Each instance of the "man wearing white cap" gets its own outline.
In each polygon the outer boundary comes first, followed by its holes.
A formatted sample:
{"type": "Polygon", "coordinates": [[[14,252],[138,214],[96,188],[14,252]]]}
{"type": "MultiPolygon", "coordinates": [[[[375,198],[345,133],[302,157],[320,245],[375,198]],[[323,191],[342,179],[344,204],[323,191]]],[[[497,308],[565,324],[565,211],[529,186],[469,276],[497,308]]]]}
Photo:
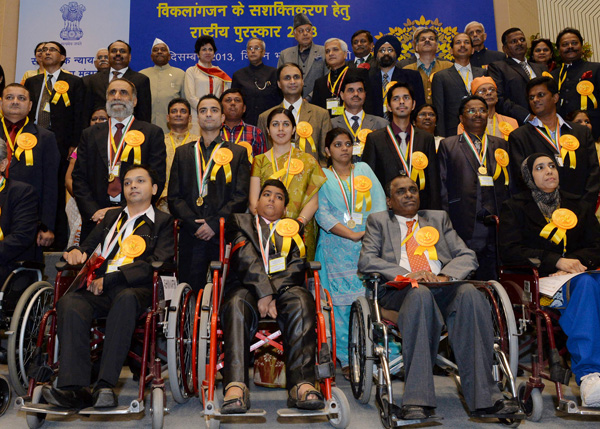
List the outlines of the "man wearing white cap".
{"type": "Polygon", "coordinates": [[[184,98],[184,82],[185,72],[178,68],[172,67],[169,63],[171,58],[169,46],[160,39],[156,38],[153,43],[151,54],[151,58],[155,66],[139,71],[150,79],[150,83],[152,99],[152,123],[162,128],[165,134],[169,134],[169,129],[167,125],[166,117],[168,113],[168,104],[173,98],[184,98]]]}

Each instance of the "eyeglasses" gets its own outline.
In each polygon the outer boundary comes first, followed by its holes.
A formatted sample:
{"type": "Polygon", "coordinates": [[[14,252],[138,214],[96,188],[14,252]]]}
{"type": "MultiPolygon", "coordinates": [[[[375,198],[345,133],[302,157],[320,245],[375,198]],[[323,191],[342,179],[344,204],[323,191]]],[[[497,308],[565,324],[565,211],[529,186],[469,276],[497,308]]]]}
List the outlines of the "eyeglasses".
{"type": "Polygon", "coordinates": [[[464,110],[464,113],[466,113],[470,115],[473,115],[477,113],[484,114],[486,114],[488,111],[489,110],[484,107],[479,107],[481,108],[469,108],[464,110]]]}
{"type": "Polygon", "coordinates": [[[433,112],[421,112],[417,114],[417,117],[422,118],[427,118],[427,117],[431,118],[435,118],[436,116],[437,115],[433,112]]]}
{"type": "Polygon", "coordinates": [[[253,47],[249,47],[248,46],[247,51],[252,52],[258,52],[262,50],[262,47],[257,47],[251,46],[253,47]]]}
{"type": "Polygon", "coordinates": [[[60,51],[56,48],[52,47],[44,47],[43,49],[42,47],[42,52],[51,52],[53,53],[58,52],[60,51]]]}
{"type": "Polygon", "coordinates": [[[308,28],[299,28],[299,27],[294,30],[294,31],[299,33],[300,34],[311,34],[313,33],[313,29],[312,27],[308,28]]]}
{"type": "Polygon", "coordinates": [[[393,53],[395,52],[394,48],[382,48],[384,47],[380,48],[378,52],[384,54],[388,54],[393,53]]]}
{"type": "Polygon", "coordinates": [[[492,87],[486,89],[484,88],[478,89],[476,92],[477,95],[484,95],[488,93],[491,94],[493,94],[497,92],[496,88],[492,87]]]}

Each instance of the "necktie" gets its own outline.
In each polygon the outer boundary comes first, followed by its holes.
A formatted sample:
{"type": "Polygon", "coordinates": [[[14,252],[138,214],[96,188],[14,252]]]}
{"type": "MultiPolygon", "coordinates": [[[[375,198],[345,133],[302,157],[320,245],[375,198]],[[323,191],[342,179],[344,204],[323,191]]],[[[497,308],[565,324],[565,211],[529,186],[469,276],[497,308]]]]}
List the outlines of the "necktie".
{"type": "Polygon", "coordinates": [[[359,65],[363,63],[364,63],[364,59],[362,58],[357,58],[356,60],[356,64],[359,65]]]}
{"type": "MultiPolygon", "coordinates": [[[[408,258],[411,269],[411,272],[424,271],[431,271],[428,259],[424,254],[419,255],[415,255],[415,251],[419,247],[413,234],[405,245],[408,258]]],[[[407,236],[411,233],[413,227],[417,220],[407,221],[407,229],[408,227],[407,236]]]]}
{"type": "Polygon", "coordinates": [[[37,124],[41,127],[47,129],[50,125],[50,112],[46,110],[46,106],[49,106],[50,98],[50,94],[53,88],[52,81],[53,76],[49,74],[44,88],[42,88],[42,95],[39,107],[37,124]]]}
{"type": "MultiPolygon", "coordinates": [[[[109,182],[107,192],[109,196],[114,198],[119,195],[122,191],[121,181],[119,176],[116,176],[112,182],[109,182]]],[[[120,123],[115,124],[117,130],[114,136],[114,141],[118,150],[118,146],[121,141],[122,137],[122,131],[124,127],[124,124],[120,123]]],[[[116,163],[120,166],[120,161],[116,163]]],[[[112,155],[116,157],[116,153],[112,155]]],[[[111,151],[112,154],[112,148],[111,151]]]]}
{"type": "Polygon", "coordinates": [[[401,132],[397,135],[400,137],[401,141],[400,146],[402,153],[406,155],[407,148],[407,144],[406,140],[408,133],[406,132],[401,132]]]}
{"type": "Polygon", "coordinates": [[[520,65],[524,70],[530,80],[531,80],[532,77],[528,67],[527,68],[527,63],[526,61],[522,61],[520,64],[520,65]]]}
{"type": "Polygon", "coordinates": [[[361,119],[357,116],[353,116],[350,118],[354,121],[352,125],[352,129],[354,133],[356,133],[359,127],[359,119],[361,119]]]}
{"type": "Polygon", "coordinates": [[[382,85],[384,93],[386,92],[387,85],[389,84],[389,76],[387,73],[383,73],[383,76],[382,85]]]}
{"type": "Polygon", "coordinates": [[[293,115],[294,106],[292,105],[290,105],[288,109],[293,115]]]}
{"type": "Polygon", "coordinates": [[[112,72],[113,74],[113,78],[110,80],[113,80],[119,78],[119,75],[122,73],[118,71],[114,71],[112,72]]]}

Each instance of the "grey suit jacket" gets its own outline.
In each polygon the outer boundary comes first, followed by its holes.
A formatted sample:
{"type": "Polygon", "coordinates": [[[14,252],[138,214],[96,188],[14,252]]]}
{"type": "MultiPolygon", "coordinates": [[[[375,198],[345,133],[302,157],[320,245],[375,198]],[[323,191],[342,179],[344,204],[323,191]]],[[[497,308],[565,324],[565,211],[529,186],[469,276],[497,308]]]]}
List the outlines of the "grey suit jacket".
{"type": "MultiPolygon", "coordinates": [[[[382,212],[374,213],[368,216],[365,233],[358,263],[358,271],[365,273],[380,273],[386,282],[392,280],[398,275],[405,275],[410,273],[399,265],[402,251],[401,242],[402,240],[400,226],[393,212],[389,210],[382,212]]],[[[447,212],[435,210],[420,210],[418,214],[419,218],[419,227],[430,226],[434,227],[440,234],[439,240],[435,246],[439,260],[442,265],[441,274],[457,279],[464,279],[477,269],[478,265],[475,253],[469,249],[453,228],[447,212]]]]}
{"type": "MultiPolygon", "coordinates": [[[[366,113],[362,123],[361,129],[368,129],[373,131],[379,129],[384,128],[390,123],[382,117],[367,114],[366,113]]],[[[350,131],[344,119],[344,115],[339,115],[331,119],[332,128],[339,127],[350,131]]]]}
{"type": "MultiPolygon", "coordinates": [[[[457,134],[457,128],[459,123],[458,114],[459,107],[463,98],[470,95],[459,72],[457,71],[455,65],[449,68],[438,72],[433,75],[432,84],[432,101],[438,113],[437,126],[437,130],[440,135],[447,137],[457,134]]],[[[487,73],[481,68],[472,66],[473,78],[484,76],[487,73]]]]}
{"type": "MultiPolygon", "coordinates": [[[[308,142],[305,148],[306,152],[312,154],[319,162],[322,166],[326,166],[326,159],[324,149],[324,142],[326,134],[332,127],[329,112],[321,107],[314,105],[303,100],[300,109],[299,122],[305,121],[312,125],[313,131],[312,136],[318,151],[318,154],[313,153],[308,142]]],[[[267,131],[267,120],[271,111],[278,107],[285,107],[282,103],[260,114],[257,125],[262,131],[265,136],[268,136],[267,131]]],[[[267,148],[269,149],[273,146],[269,138],[267,141],[267,148]]],[[[295,141],[298,141],[297,136],[295,136],[295,141]]]]}
{"type": "Polygon", "coordinates": [[[310,100],[312,93],[315,81],[319,78],[329,73],[328,69],[325,62],[325,53],[324,46],[313,44],[310,49],[309,55],[305,63],[302,62],[300,58],[298,45],[283,50],[280,54],[277,66],[278,68],[285,63],[295,63],[301,67],[303,74],[304,87],[303,88],[303,98],[310,100]]]}

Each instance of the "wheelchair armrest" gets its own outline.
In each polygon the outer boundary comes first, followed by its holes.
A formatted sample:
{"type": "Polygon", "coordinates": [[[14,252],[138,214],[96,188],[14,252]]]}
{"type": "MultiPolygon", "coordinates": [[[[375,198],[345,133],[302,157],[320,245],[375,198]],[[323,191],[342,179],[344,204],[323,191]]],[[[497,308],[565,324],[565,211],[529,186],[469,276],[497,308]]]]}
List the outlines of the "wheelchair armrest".
{"type": "Polygon", "coordinates": [[[320,271],[321,269],[321,263],[317,261],[307,261],[306,264],[306,268],[314,272],[315,271],[320,271]]]}
{"type": "Polygon", "coordinates": [[[151,263],[151,265],[154,271],[169,273],[173,272],[177,270],[176,264],[168,262],[160,261],[155,261],[151,263]]]}
{"type": "Polygon", "coordinates": [[[43,271],[45,267],[44,263],[33,261],[18,261],[15,263],[18,268],[22,268],[34,270],[38,270],[43,271]]]}
{"type": "Polygon", "coordinates": [[[211,272],[216,270],[221,271],[223,270],[223,263],[220,261],[212,261],[210,264],[209,268],[211,272]]]}
{"type": "Polygon", "coordinates": [[[360,273],[359,271],[358,275],[359,279],[363,281],[375,281],[380,279],[381,277],[380,273],[360,273]]]}
{"type": "Polygon", "coordinates": [[[532,264],[530,265],[524,265],[502,266],[500,268],[501,272],[505,274],[509,274],[532,275],[537,275],[538,273],[537,269],[539,265],[532,264]]]}
{"type": "Polygon", "coordinates": [[[81,270],[83,268],[84,264],[73,265],[69,265],[66,261],[58,261],[55,266],[57,271],[64,271],[68,270],[77,271],[81,270]]]}

